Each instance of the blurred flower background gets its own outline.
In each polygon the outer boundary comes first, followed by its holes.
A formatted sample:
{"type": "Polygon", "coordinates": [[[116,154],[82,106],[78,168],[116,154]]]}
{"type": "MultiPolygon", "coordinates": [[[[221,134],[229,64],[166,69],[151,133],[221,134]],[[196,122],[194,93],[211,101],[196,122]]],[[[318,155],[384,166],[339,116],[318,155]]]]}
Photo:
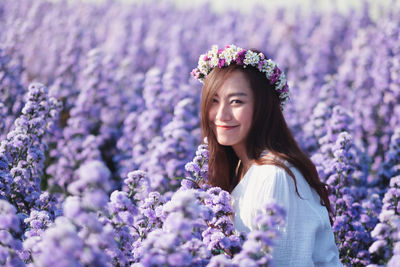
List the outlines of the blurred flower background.
{"type": "Polygon", "coordinates": [[[9,266],[270,266],[274,239],[280,235],[277,229],[283,222],[285,212],[277,203],[266,206],[255,219],[262,228],[247,235],[233,230],[230,194],[220,189],[206,186],[202,181],[207,179],[208,144],[202,144],[199,121],[200,84],[188,75],[197,65],[198,57],[214,44],[222,46],[229,44],[258,49],[277,62],[287,74],[292,96],[284,112],[287,121],[300,145],[316,164],[321,179],[331,186],[334,215],[333,227],[342,262],[347,266],[396,266],[400,256],[400,32],[400,6],[398,1],[308,1],[304,2],[222,1],[207,2],[165,1],[78,1],[14,0],[0,3],[0,265],[9,266]]]}

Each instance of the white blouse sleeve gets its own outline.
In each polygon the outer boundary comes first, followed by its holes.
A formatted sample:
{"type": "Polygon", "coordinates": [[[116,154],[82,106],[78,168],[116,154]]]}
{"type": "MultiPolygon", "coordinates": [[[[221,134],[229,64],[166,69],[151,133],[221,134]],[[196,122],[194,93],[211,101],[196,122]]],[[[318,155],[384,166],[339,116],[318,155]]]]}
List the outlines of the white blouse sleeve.
{"type": "MultiPolygon", "coordinates": [[[[323,266],[343,266],[339,260],[337,247],[335,243],[332,229],[330,223],[328,213],[325,207],[321,205],[319,195],[311,188],[297,169],[292,167],[291,169],[296,178],[297,186],[301,199],[296,192],[293,179],[286,171],[277,166],[265,165],[258,168],[248,180],[254,194],[253,208],[251,208],[251,221],[259,209],[263,208],[265,204],[273,200],[284,207],[286,211],[285,226],[280,229],[281,237],[275,241],[273,253],[273,258],[276,266],[294,266],[298,267],[323,266]]],[[[249,226],[251,231],[254,226],[249,226]]]]}

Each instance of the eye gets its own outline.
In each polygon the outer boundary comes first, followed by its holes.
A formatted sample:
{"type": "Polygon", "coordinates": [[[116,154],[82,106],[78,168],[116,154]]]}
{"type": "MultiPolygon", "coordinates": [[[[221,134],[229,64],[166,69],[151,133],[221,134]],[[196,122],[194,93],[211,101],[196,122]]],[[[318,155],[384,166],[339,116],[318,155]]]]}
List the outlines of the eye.
{"type": "Polygon", "coordinates": [[[233,99],[232,101],[231,99],[231,104],[241,104],[244,102],[238,99],[233,99]]]}
{"type": "Polygon", "coordinates": [[[218,103],[218,99],[214,98],[212,99],[212,103],[218,103]]]}

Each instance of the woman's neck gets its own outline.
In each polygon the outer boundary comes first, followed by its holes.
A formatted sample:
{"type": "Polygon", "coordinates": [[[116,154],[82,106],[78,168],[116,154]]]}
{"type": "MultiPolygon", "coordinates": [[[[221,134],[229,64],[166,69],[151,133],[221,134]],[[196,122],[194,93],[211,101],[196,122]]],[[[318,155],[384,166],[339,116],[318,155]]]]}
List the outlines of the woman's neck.
{"type": "Polygon", "coordinates": [[[248,158],[244,144],[238,144],[234,146],[232,146],[232,147],[235,153],[239,159],[241,161],[242,165],[246,167],[251,165],[251,160],[248,158]]]}
{"type": "Polygon", "coordinates": [[[237,168],[237,173],[239,180],[240,181],[247,171],[251,166],[253,162],[253,161],[249,159],[246,152],[245,147],[235,146],[233,147],[232,147],[239,159],[239,160],[237,168]],[[240,170],[239,168],[240,165],[240,170]]]}

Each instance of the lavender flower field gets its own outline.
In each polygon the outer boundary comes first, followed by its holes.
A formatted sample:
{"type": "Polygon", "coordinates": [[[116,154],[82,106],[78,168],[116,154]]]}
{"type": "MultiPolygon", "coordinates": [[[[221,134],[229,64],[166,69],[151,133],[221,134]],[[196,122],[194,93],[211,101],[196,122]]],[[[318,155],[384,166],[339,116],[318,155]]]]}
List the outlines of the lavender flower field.
{"type": "Polygon", "coordinates": [[[285,212],[278,203],[269,205],[257,215],[254,222],[261,229],[247,234],[234,232],[229,192],[200,183],[207,178],[208,145],[202,142],[200,128],[200,106],[201,84],[190,76],[190,71],[197,66],[198,57],[214,44],[230,44],[262,50],[286,72],[291,90],[291,99],[284,110],[285,117],[299,143],[316,165],[320,176],[333,189],[330,198],[334,211],[333,227],[342,263],[346,266],[399,266],[400,258],[400,7],[382,7],[380,15],[373,19],[369,5],[345,14],[335,10],[321,12],[298,9],[255,7],[250,14],[233,10],[215,14],[207,5],[184,9],[175,8],[171,4],[155,3],[136,5],[107,1],[101,4],[61,1],[15,0],[0,3],[0,266],[82,266],[274,266],[271,254],[274,239],[279,236],[278,227],[284,223],[285,212]]]}

